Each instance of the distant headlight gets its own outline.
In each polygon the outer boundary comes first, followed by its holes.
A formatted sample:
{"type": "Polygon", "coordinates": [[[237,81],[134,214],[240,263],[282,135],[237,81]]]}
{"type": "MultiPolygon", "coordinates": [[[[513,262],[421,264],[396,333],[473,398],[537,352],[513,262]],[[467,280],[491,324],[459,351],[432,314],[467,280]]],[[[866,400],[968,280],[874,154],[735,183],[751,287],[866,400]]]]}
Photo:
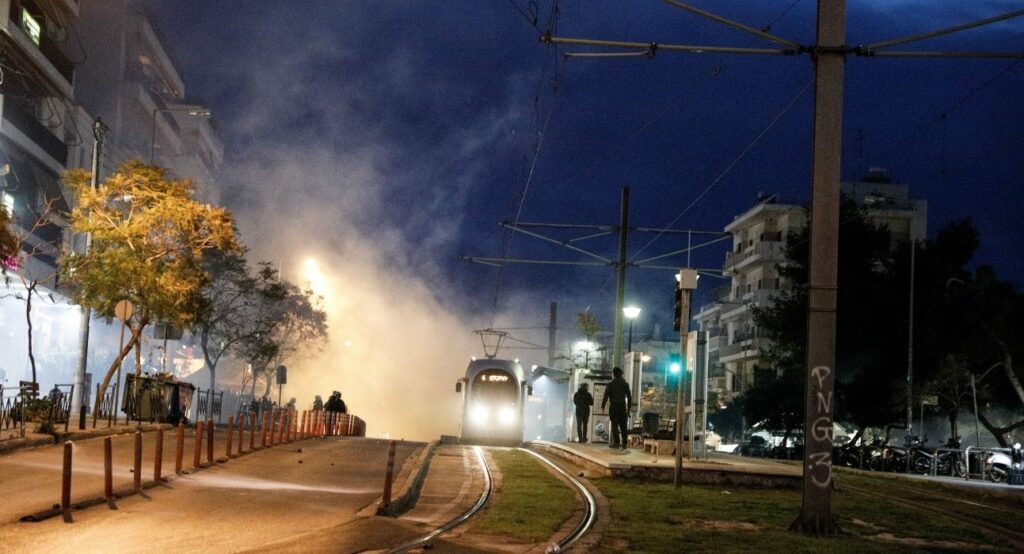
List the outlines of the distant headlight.
{"type": "Polygon", "coordinates": [[[509,424],[514,423],[516,418],[514,409],[511,407],[505,407],[500,410],[499,415],[499,420],[504,424],[509,424]]]}
{"type": "Polygon", "coordinates": [[[489,415],[486,407],[482,405],[475,405],[470,412],[470,419],[474,424],[481,425],[486,423],[489,415]]]}

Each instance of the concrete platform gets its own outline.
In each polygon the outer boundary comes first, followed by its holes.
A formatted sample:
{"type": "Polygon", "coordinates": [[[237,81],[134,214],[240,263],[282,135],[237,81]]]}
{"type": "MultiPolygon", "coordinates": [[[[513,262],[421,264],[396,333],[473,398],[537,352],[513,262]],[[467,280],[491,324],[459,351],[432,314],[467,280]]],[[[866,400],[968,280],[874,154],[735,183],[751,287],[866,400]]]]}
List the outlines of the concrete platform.
{"type": "MultiPolygon", "coordinates": [[[[599,475],[610,477],[639,478],[656,481],[671,481],[674,477],[674,456],[649,454],[640,449],[617,450],[608,448],[604,443],[561,443],[545,441],[530,441],[526,445],[537,450],[547,452],[581,466],[587,471],[599,475]]],[[[683,458],[683,481],[692,483],[723,484],[786,488],[799,488],[801,481],[801,470],[798,464],[758,458],[747,458],[729,454],[711,452],[706,459],[683,458]]]]}

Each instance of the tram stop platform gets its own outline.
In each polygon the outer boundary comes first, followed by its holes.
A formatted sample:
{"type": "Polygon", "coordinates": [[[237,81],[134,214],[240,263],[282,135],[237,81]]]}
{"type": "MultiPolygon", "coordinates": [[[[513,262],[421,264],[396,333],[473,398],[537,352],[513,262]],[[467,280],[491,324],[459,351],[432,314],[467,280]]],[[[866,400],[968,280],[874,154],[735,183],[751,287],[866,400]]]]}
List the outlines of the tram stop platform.
{"type": "MultiPolygon", "coordinates": [[[[528,447],[562,458],[583,468],[585,472],[597,476],[628,478],[637,478],[655,481],[672,481],[674,477],[675,455],[646,452],[641,448],[622,450],[609,448],[606,443],[555,442],[538,440],[525,443],[528,447]]],[[[744,485],[779,488],[799,488],[801,481],[801,469],[799,463],[759,458],[752,458],[717,452],[709,452],[706,457],[684,457],[682,467],[682,481],[692,483],[744,485]]]]}

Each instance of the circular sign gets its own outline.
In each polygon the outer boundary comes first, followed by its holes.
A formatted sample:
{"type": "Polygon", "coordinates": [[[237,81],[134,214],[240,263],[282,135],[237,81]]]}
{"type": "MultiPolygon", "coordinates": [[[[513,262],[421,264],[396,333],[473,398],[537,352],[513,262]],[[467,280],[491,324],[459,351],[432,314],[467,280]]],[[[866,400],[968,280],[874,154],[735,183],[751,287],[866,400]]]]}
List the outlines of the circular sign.
{"type": "Polygon", "coordinates": [[[134,309],[132,303],[128,300],[122,300],[117,303],[114,310],[115,318],[125,323],[132,317],[134,309]]]}

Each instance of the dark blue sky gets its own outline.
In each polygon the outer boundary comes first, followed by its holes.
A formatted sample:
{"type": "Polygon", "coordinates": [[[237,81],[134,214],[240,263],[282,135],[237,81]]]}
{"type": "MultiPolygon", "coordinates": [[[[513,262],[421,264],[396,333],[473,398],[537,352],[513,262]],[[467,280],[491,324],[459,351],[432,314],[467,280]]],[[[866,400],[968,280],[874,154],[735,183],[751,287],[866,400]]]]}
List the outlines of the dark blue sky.
{"type": "MultiPolygon", "coordinates": [[[[353,233],[395,268],[433,283],[439,297],[487,325],[498,272],[457,260],[460,254],[496,256],[503,250],[496,221],[515,218],[523,190],[521,221],[616,224],[621,186],[631,186],[633,225],[719,230],[753,203],[759,192],[778,194],[783,201],[805,202],[809,192],[811,92],[812,69],[808,57],[753,57],[660,53],[653,59],[563,59],[553,47],[538,44],[538,33],[509,2],[153,2],[161,27],[182,67],[188,91],[210,103],[227,149],[224,202],[238,213],[246,240],[261,257],[287,260],[297,243],[344,251],[353,233]],[[543,135],[535,166],[533,145],[543,135]]],[[[1024,62],[1002,59],[851,59],[847,62],[843,177],[852,180],[869,167],[882,166],[929,204],[929,234],[956,218],[972,217],[983,234],[977,262],[993,264],[1004,277],[1023,284],[1024,202],[1024,62]]],[[[560,1],[556,33],[563,36],[691,44],[769,46],[660,2],[560,1]]],[[[546,301],[560,300],[565,314],[591,304],[610,328],[614,283],[610,270],[511,266],[502,276],[502,325],[546,324],[546,301]]],[[[848,44],[861,44],[993,16],[1020,7],[1013,1],[936,1],[849,1],[848,44]]],[[[814,0],[722,1],[693,0],[695,5],[750,24],[805,44],[814,41],[814,0]]],[[[1024,50],[1024,18],[906,47],[933,50],[1024,50]]],[[[671,274],[633,271],[627,296],[665,325],[670,324],[671,274]]],[[[566,252],[518,235],[508,251],[510,256],[577,259],[566,252]]],[[[727,246],[718,244],[697,254],[694,266],[721,267],[727,246]]],[[[643,252],[652,255],[682,247],[680,239],[660,238],[643,252]]],[[[592,247],[612,257],[616,243],[597,239],[592,247]]],[[[539,28],[547,25],[551,2],[541,0],[539,28]]],[[[635,236],[630,248],[646,246],[651,236],[635,236]]]]}

